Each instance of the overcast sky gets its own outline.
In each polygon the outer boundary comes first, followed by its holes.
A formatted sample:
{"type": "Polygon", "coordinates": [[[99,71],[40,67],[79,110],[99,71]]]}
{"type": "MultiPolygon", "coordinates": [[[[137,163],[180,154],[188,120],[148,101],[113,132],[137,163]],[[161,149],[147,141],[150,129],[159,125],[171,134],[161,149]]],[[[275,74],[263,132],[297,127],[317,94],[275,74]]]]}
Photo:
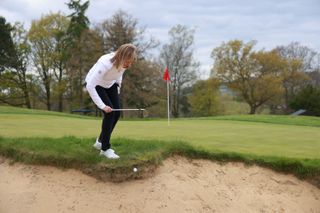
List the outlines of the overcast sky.
{"type": "MultiPolygon", "coordinates": [[[[267,0],[263,1],[255,0],[188,0],[160,0],[156,1],[136,0],[91,0],[87,14],[92,24],[96,23],[111,17],[117,10],[122,9],[138,20],[140,26],[145,26],[148,34],[153,36],[163,44],[168,41],[168,32],[171,27],[177,24],[185,25],[196,30],[195,35],[194,56],[201,64],[202,78],[207,77],[213,61],[209,56],[213,48],[219,46],[222,42],[234,39],[240,39],[246,41],[255,40],[258,42],[256,48],[269,50],[279,45],[286,45],[293,41],[297,41],[306,46],[320,52],[320,0],[267,0]]],[[[29,27],[31,20],[40,18],[42,14],[61,11],[65,14],[70,14],[64,0],[0,0],[0,15],[5,17],[7,21],[12,23],[16,21],[24,22],[26,27],[29,27]]]]}

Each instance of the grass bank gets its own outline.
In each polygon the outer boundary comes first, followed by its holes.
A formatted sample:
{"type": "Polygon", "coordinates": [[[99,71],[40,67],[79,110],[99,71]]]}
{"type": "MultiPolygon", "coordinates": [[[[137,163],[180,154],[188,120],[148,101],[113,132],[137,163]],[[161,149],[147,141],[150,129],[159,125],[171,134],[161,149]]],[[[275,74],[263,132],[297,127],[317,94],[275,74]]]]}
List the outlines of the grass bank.
{"type": "Polygon", "coordinates": [[[173,155],[179,155],[194,159],[205,159],[217,161],[224,163],[231,161],[242,162],[246,164],[255,164],[275,170],[280,172],[293,174],[302,179],[307,179],[319,187],[320,173],[320,159],[300,159],[282,157],[266,156],[260,156],[249,154],[244,154],[233,152],[227,152],[208,150],[198,147],[193,146],[186,142],[180,141],[174,141],[168,142],[152,140],[136,140],[121,138],[114,140],[113,145],[121,157],[119,160],[110,160],[100,157],[97,150],[92,147],[92,142],[95,138],[79,138],[73,137],[51,138],[8,138],[0,137],[0,154],[15,161],[31,164],[42,165],[50,165],[62,168],[75,168],[99,179],[117,182],[132,179],[140,178],[152,175],[155,168],[161,164],[162,160],[173,155]],[[134,167],[138,167],[138,172],[133,172],[134,167]]]}

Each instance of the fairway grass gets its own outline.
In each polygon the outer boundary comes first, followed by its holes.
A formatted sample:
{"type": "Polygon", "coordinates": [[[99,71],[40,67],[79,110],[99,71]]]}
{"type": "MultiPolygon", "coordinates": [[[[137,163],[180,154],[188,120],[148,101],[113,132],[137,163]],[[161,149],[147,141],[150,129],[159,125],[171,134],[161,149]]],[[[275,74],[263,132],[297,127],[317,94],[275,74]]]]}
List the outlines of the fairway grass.
{"type": "Polygon", "coordinates": [[[92,145],[99,132],[101,123],[100,119],[84,116],[64,114],[33,110],[19,109],[7,107],[0,107],[0,154],[8,157],[17,161],[36,164],[54,165],[60,167],[77,168],[89,174],[102,178],[109,170],[107,179],[114,178],[116,174],[117,180],[121,180],[139,177],[150,172],[154,167],[160,164],[163,159],[173,154],[177,154],[193,158],[201,158],[222,161],[237,161],[269,167],[279,171],[293,173],[299,177],[310,178],[320,178],[320,118],[311,117],[273,116],[227,116],[206,118],[178,119],[173,120],[168,128],[166,119],[148,120],[120,120],[112,137],[112,144],[121,157],[119,161],[112,161],[99,157],[98,151],[93,149],[92,145]],[[137,173],[132,173],[132,167],[138,165],[142,169],[137,173]]]}

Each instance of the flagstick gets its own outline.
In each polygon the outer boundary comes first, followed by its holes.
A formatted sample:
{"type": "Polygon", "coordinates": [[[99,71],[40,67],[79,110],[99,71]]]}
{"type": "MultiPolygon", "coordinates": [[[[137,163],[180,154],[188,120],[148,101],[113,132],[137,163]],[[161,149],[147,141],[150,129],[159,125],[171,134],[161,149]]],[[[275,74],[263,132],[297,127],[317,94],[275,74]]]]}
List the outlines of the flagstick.
{"type": "Polygon", "coordinates": [[[167,105],[168,115],[168,126],[170,126],[170,109],[169,98],[170,100],[169,93],[169,85],[170,77],[168,68],[166,68],[166,69],[163,76],[163,81],[164,79],[167,83],[167,103],[168,107],[167,105]]]}
{"type": "Polygon", "coordinates": [[[170,113],[169,106],[170,108],[169,99],[169,80],[167,80],[167,103],[168,107],[167,105],[168,115],[168,126],[170,126],[170,113]]]}

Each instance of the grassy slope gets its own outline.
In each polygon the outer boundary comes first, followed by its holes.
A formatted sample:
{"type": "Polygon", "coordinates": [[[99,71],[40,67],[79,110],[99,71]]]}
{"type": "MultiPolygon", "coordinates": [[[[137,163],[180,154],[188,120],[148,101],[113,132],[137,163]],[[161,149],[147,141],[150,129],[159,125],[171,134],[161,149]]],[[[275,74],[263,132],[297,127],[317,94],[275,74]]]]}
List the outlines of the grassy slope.
{"type": "Polygon", "coordinates": [[[132,176],[131,167],[138,164],[142,168],[146,165],[156,165],[165,157],[174,153],[192,157],[221,160],[221,161],[234,160],[268,166],[280,171],[290,172],[302,177],[320,176],[320,133],[319,129],[320,119],[316,118],[282,116],[278,117],[268,116],[232,116],[195,119],[176,119],[168,129],[165,120],[133,121],[121,121],[116,129],[113,145],[122,157],[120,161],[109,161],[101,158],[97,155],[97,151],[92,149],[92,142],[100,126],[100,121],[94,118],[61,114],[42,111],[32,111],[7,107],[0,107],[0,136],[0,153],[16,160],[32,163],[48,164],[66,167],[76,167],[88,173],[92,172],[91,167],[101,171],[120,168],[126,172],[128,178],[132,176]],[[62,137],[66,135],[73,135],[78,137],[62,137]]]}

